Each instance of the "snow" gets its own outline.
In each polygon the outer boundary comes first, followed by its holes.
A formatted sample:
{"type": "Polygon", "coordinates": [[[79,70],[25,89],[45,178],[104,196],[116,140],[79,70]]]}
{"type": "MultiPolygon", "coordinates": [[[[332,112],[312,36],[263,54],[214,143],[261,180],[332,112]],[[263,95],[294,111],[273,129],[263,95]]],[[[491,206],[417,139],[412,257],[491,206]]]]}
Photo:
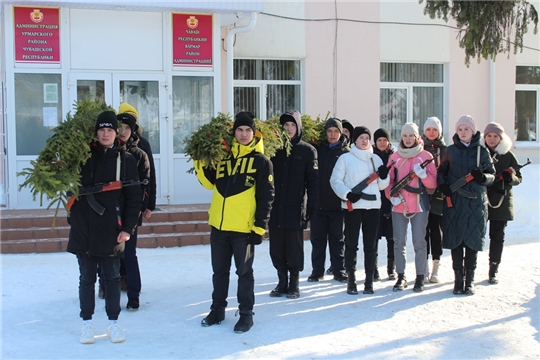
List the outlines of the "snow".
{"type": "MultiPolygon", "coordinates": [[[[301,274],[300,299],[272,298],[267,295],[278,280],[269,257],[267,241],[256,247],[255,268],[255,326],[248,332],[240,335],[232,332],[236,320],[236,276],[233,269],[226,319],[220,325],[204,328],[199,323],[209,310],[212,289],[211,282],[210,247],[206,245],[175,248],[142,249],[138,251],[143,283],[140,311],[134,312],[122,311],[118,323],[126,332],[127,342],[112,345],[105,335],[107,323],[103,300],[97,299],[94,320],[98,337],[95,344],[83,345],[78,342],[82,322],[78,315],[78,268],[75,256],[67,253],[1,255],[2,269],[2,359],[204,359],[208,358],[323,359],[329,358],[410,359],[429,359],[540,358],[540,332],[539,199],[540,165],[533,164],[523,169],[524,183],[515,188],[516,220],[509,223],[498,286],[487,283],[488,251],[479,253],[476,277],[477,292],[475,296],[452,295],[453,279],[450,252],[446,249],[441,259],[441,284],[427,284],[424,293],[413,293],[412,286],[401,292],[392,292],[393,281],[375,282],[375,295],[347,295],[344,284],[333,281],[330,276],[318,284],[305,281],[311,270],[309,240],[305,244],[305,269],[301,274]]],[[[406,275],[411,282],[415,278],[413,249],[409,239],[406,275]]],[[[383,275],[386,265],[386,244],[380,243],[379,265],[383,275]]],[[[358,278],[363,279],[363,257],[360,249],[358,278]]],[[[127,304],[126,294],[122,292],[122,308],[127,304]]]]}

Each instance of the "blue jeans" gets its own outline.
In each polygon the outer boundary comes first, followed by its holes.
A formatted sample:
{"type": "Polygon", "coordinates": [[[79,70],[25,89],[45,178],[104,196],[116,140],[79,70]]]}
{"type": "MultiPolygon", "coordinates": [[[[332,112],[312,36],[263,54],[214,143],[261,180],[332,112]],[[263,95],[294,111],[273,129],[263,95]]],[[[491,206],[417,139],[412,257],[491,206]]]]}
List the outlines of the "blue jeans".
{"type": "Polygon", "coordinates": [[[109,320],[117,320],[120,312],[120,259],[116,257],[99,257],[86,254],[77,254],[80,272],[79,283],[80,317],[84,320],[91,320],[94,313],[95,307],[95,285],[97,277],[98,265],[100,266],[101,276],[105,284],[107,290],[107,294],[105,299],[106,311],[109,320]]]}
{"type": "Polygon", "coordinates": [[[212,280],[213,284],[212,303],[212,308],[226,307],[229,287],[231,262],[233,257],[236,268],[236,273],[238,277],[237,296],[240,313],[245,313],[249,312],[253,309],[255,297],[254,294],[254,279],[253,272],[254,250],[254,245],[249,244],[249,233],[243,233],[228,231],[221,231],[212,227],[210,236],[211,254],[213,273],[212,280]]]}

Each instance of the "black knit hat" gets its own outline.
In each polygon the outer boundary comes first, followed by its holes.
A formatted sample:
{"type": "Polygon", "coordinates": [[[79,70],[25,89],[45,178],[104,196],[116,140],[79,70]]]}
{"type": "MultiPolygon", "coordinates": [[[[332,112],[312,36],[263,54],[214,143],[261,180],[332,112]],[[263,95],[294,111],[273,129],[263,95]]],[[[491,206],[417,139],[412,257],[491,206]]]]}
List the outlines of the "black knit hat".
{"type": "Polygon", "coordinates": [[[123,124],[127,124],[130,128],[132,133],[136,133],[138,128],[136,117],[131,114],[127,113],[125,113],[117,115],[117,119],[123,124]]]}
{"type": "Polygon", "coordinates": [[[370,139],[371,139],[371,134],[370,130],[366,127],[362,126],[357,126],[359,127],[355,127],[353,132],[352,135],[352,142],[355,143],[359,136],[363,134],[368,134],[370,139]]]}
{"type": "Polygon", "coordinates": [[[336,127],[340,132],[341,134],[343,131],[342,121],[337,118],[329,118],[326,122],[324,128],[326,130],[331,127],[336,127]]]}
{"type": "Polygon", "coordinates": [[[382,137],[385,138],[390,142],[391,140],[390,136],[390,132],[387,129],[383,128],[378,128],[374,133],[373,137],[373,141],[376,143],[378,139],[382,137]]]}
{"type": "Polygon", "coordinates": [[[351,137],[354,131],[354,127],[351,122],[350,123],[347,119],[343,119],[342,122],[342,126],[348,130],[351,135],[351,137]]]}
{"type": "Polygon", "coordinates": [[[256,128],[254,120],[255,116],[253,113],[244,111],[236,114],[235,119],[235,121],[233,127],[233,134],[239,126],[247,126],[251,128],[252,128],[253,132],[256,132],[256,128]]]}
{"type": "Polygon", "coordinates": [[[118,122],[116,114],[114,111],[104,111],[98,115],[95,128],[95,130],[96,134],[98,130],[104,128],[110,128],[118,132],[118,122]]]}

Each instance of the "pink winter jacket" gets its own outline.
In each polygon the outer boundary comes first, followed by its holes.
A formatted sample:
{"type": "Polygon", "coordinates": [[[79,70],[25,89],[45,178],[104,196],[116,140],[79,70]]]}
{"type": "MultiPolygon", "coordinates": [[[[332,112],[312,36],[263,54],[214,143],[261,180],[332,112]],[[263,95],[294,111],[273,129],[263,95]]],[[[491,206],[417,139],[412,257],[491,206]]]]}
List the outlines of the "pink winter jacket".
{"type": "MultiPolygon", "coordinates": [[[[433,157],[428,151],[422,150],[418,155],[407,159],[401,156],[397,150],[389,159],[389,163],[395,162],[389,172],[390,182],[389,186],[385,190],[385,194],[390,200],[390,191],[394,185],[407,175],[409,172],[413,171],[414,164],[420,164],[426,160],[433,157]],[[397,176],[394,169],[398,169],[397,176]]],[[[400,192],[405,202],[405,206],[403,202],[392,207],[394,212],[404,213],[404,207],[406,206],[405,213],[409,214],[418,212],[429,211],[429,198],[425,189],[422,194],[412,193],[403,189],[400,192]]],[[[437,170],[432,160],[425,168],[427,174],[427,178],[421,179],[416,176],[410,181],[408,185],[415,189],[420,187],[420,180],[426,189],[435,189],[437,186],[437,170]]]]}

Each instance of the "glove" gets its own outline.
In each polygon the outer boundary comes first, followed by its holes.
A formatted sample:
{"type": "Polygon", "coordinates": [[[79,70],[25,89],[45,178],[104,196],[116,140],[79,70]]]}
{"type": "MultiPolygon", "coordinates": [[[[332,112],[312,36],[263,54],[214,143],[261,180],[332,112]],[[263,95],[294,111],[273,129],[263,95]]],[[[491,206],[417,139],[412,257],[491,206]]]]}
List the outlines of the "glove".
{"type": "Polygon", "coordinates": [[[378,171],[379,178],[383,180],[387,178],[388,174],[388,169],[385,165],[381,165],[378,169],[377,171],[378,171]]]}
{"type": "Polygon", "coordinates": [[[426,170],[419,165],[421,164],[414,164],[413,169],[413,170],[417,176],[421,179],[425,179],[427,176],[426,170]]]}
{"type": "Polygon", "coordinates": [[[249,244],[256,245],[258,245],[262,243],[262,240],[263,236],[256,233],[257,232],[252,231],[248,238],[249,244]]]}
{"type": "Polygon", "coordinates": [[[452,192],[449,185],[447,184],[441,184],[440,186],[439,184],[439,189],[445,196],[450,197],[452,196],[452,192]]]}
{"type": "Polygon", "coordinates": [[[397,205],[401,204],[401,199],[398,197],[394,196],[390,198],[390,202],[391,202],[393,206],[397,206],[397,205]]]}
{"type": "Polygon", "coordinates": [[[485,181],[485,177],[482,172],[479,168],[476,168],[471,171],[471,175],[475,178],[474,179],[477,183],[481,184],[485,181]]]}
{"type": "Polygon", "coordinates": [[[357,202],[361,198],[361,194],[355,194],[351,192],[349,192],[346,196],[347,199],[353,203],[357,202]]]}
{"type": "Polygon", "coordinates": [[[503,173],[501,174],[504,181],[509,182],[512,180],[512,174],[510,172],[506,171],[503,171],[505,172],[501,172],[503,173]]]}

